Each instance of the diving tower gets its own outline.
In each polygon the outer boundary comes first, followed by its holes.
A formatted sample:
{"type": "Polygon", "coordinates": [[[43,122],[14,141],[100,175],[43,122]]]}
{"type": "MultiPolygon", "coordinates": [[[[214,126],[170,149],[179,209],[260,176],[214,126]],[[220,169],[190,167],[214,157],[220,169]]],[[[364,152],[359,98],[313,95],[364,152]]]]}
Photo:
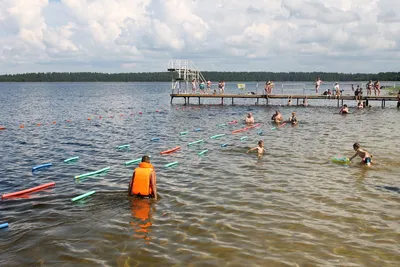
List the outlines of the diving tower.
{"type": "Polygon", "coordinates": [[[188,93],[191,88],[191,84],[192,80],[196,80],[197,85],[201,82],[207,83],[204,77],[194,63],[189,60],[173,59],[169,61],[167,70],[172,73],[172,86],[171,84],[172,93],[188,93]]]}

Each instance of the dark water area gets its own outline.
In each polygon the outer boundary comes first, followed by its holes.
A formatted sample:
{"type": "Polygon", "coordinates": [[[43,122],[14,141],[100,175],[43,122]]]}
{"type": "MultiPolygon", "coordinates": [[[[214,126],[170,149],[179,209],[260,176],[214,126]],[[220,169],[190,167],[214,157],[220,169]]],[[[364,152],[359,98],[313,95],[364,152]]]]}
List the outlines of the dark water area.
{"type": "Polygon", "coordinates": [[[0,200],[0,224],[8,222],[10,227],[0,230],[0,266],[380,266],[400,266],[400,197],[399,190],[400,112],[392,102],[381,108],[379,102],[371,102],[372,108],[357,110],[355,101],[347,101],[351,114],[339,115],[336,101],[309,101],[310,107],[285,106],[287,100],[274,100],[271,105],[254,105],[254,100],[235,100],[236,105],[220,105],[219,100],[204,100],[202,105],[183,106],[180,100],[169,103],[170,83],[2,83],[0,87],[0,127],[7,128],[0,131],[0,194],[10,193],[55,181],[55,186],[22,197],[0,200]],[[136,164],[125,166],[124,162],[146,155],[150,155],[157,174],[158,200],[137,199],[127,196],[127,187],[136,164]],[[331,163],[331,157],[354,155],[352,146],[355,141],[373,154],[374,163],[371,167],[360,166],[358,157],[349,165],[331,163]],[[296,110],[300,123],[294,127],[288,125],[274,130],[269,118],[277,108],[287,118],[296,110]],[[243,118],[250,110],[261,127],[235,134],[230,132],[244,127],[243,118]],[[256,147],[258,140],[265,140],[266,153],[260,160],[255,153],[245,154],[249,147],[256,147]],[[110,166],[109,171],[101,175],[84,179],[74,179],[77,175],[101,169],[110,166]],[[97,193],[80,201],[72,202],[71,198],[92,190],[97,193]],[[167,155],[159,152],[181,145],[180,151],[167,155]],[[53,166],[32,172],[32,167],[50,162],[53,166]],[[67,164],[63,160],[79,155],[78,161],[67,164]],[[115,147],[130,143],[130,149],[119,150],[115,147]],[[203,138],[203,143],[191,146],[186,144],[203,138]],[[215,134],[227,134],[218,139],[209,139],[215,134]],[[168,168],[163,165],[175,161],[179,164],[168,168]],[[238,119],[238,124],[218,126],[238,119]],[[210,150],[201,157],[197,154],[204,149],[210,150]],[[150,141],[155,137],[161,138],[158,142],[150,141]],[[179,135],[186,130],[188,135],[179,135]]]}

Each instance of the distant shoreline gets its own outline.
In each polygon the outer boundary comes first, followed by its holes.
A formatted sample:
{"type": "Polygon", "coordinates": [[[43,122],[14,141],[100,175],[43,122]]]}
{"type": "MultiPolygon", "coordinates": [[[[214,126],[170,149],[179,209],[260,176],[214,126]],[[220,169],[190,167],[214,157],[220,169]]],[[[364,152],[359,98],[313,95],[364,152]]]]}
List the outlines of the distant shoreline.
{"type": "MultiPolygon", "coordinates": [[[[395,82],[400,81],[400,72],[382,72],[374,74],[366,73],[344,73],[322,72],[213,72],[206,71],[201,72],[206,80],[215,81],[223,80],[227,82],[237,81],[246,82],[262,82],[267,81],[294,82],[315,81],[318,76],[324,81],[329,82],[347,82],[361,82],[370,80],[391,81],[395,82]]],[[[10,74],[0,75],[0,82],[171,82],[175,77],[169,72],[111,73],[85,72],[48,72],[46,73],[32,73],[10,74]]]]}

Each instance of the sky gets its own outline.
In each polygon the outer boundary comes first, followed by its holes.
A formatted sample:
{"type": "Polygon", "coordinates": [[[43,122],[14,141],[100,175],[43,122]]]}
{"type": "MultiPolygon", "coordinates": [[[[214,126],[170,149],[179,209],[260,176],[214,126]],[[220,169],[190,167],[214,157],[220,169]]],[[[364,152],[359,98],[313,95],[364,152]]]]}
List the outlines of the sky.
{"type": "Polygon", "coordinates": [[[273,72],[310,71],[357,73],[373,73],[389,71],[400,71],[400,1],[395,0],[197,0],[0,0],[0,74],[9,74],[31,72],[77,72],[81,71],[114,73],[123,72],[155,72],[166,71],[170,60],[191,60],[201,71],[269,71],[273,72]]]}

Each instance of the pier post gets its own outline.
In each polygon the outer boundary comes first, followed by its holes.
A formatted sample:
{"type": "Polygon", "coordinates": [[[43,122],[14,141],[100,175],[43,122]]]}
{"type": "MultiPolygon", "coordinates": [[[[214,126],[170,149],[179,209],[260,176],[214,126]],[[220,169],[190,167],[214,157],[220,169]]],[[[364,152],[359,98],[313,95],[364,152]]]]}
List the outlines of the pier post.
{"type": "Polygon", "coordinates": [[[224,98],[222,96],[221,101],[221,105],[225,104],[223,102],[223,100],[224,98]]]}
{"type": "Polygon", "coordinates": [[[200,99],[202,98],[198,97],[199,103],[200,106],[200,99]]]}
{"type": "Polygon", "coordinates": [[[232,96],[232,105],[234,105],[234,98],[232,96]]]}

